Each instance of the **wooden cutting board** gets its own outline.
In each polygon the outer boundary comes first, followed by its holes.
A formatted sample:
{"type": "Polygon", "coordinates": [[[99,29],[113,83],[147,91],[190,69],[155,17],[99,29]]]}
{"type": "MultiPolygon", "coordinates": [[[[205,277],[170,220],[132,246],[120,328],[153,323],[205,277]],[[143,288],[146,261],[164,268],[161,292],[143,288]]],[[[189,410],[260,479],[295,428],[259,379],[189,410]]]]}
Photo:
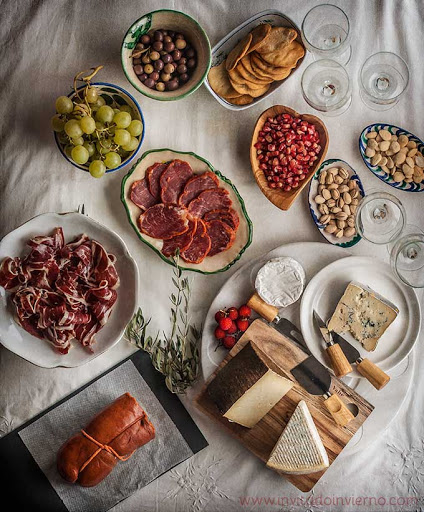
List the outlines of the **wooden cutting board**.
{"type": "MultiPolygon", "coordinates": [[[[354,391],[333,375],[332,379],[331,392],[336,394],[347,404],[355,404],[358,409],[357,415],[345,427],[341,427],[336,424],[324,405],[324,397],[311,395],[305,390],[300,385],[289,371],[308,357],[305,353],[287,338],[262,320],[258,319],[254,321],[205,384],[201,392],[195,401],[198,408],[210,417],[217,421],[253,453],[266,463],[271,452],[300,400],[305,400],[307,404],[328,454],[330,466],[360,427],[371,413],[374,407],[354,391]],[[294,386],[266,416],[251,429],[243,427],[224,418],[209,397],[206,388],[213,379],[218,371],[246,345],[251,339],[286,373],[286,377],[294,382],[294,386]]],[[[299,489],[304,492],[310,491],[322,476],[325,471],[303,475],[283,475],[299,489]]]]}

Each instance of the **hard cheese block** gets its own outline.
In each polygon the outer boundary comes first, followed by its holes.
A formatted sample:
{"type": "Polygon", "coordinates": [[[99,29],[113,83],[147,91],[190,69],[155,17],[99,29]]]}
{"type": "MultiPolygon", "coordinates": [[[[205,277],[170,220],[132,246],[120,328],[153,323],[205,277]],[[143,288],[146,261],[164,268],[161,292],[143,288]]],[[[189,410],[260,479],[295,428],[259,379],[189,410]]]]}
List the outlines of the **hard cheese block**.
{"type": "Polygon", "coordinates": [[[207,388],[207,392],[225,418],[246,427],[251,428],[259,422],[281,399],[293,386],[293,382],[281,375],[281,371],[265,356],[255,344],[251,341],[235,356],[221,370],[207,388]]]}
{"type": "Polygon", "coordinates": [[[329,465],[329,461],[327,453],[321,439],[308,408],[306,402],[302,400],[297,406],[287,425],[274,448],[267,462],[267,466],[279,472],[287,474],[307,474],[325,470],[329,465]]]}
{"type": "Polygon", "coordinates": [[[371,351],[375,349],[380,338],[395,319],[399,311],[395,306],[368,288],[355,282],[351,282],[346,289],[335,310],[328,324],[328,330],[341,334],[350,331],[354,338],[360,342],[366,350],[371,351]]]}

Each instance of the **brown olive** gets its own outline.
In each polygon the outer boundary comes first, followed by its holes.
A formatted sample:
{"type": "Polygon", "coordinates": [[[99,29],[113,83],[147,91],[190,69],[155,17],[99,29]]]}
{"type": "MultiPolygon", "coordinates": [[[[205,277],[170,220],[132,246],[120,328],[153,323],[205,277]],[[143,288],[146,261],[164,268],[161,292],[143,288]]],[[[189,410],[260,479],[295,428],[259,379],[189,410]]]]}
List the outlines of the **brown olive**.
{"type": "Polygon", "coordinates": [[[168,82],[171,78],[171,74],[169,74],[164,72],[162,73],[161,73],[160,77],[163,82],[168,82]]]}
{"type": "Polygon", "coordinates": [[[150,79],[151,78],[156,81],[159,80],[159,73],[157,71],[153,71],[150,75],[150,79]]]}
{"type": "Polygon", "coordinates": [[[152,61],[156,61],[157,60],[161,58],[159,57],[161,57],[159,52],[155,51],[151,52],[150,53],[150,58],[152,61]]]}
{"type": "Polygon", "coordinates": [[[149,78],[144,81],[144,85],[145,85],[150,88],[153,88],[155,84],[154,80],[150,78],[149,78]]]}
{"type": "Polygon", "coordinates": [[[196,66],[196,62],[194,58],[192,58],[187,61],[187,67],[190,69],[195,67],[196,66]]]}
{"type": "Polygon", "coordinates": [[[160,41],[155,41],[152,46],[154,50],[159,52],[163,50],[163,43],[160,41]]]}
{"type": "Polygon", "coordinates": [[[146,34],[142,36],[140,40],[142,44],[143,43],[145,45],[150,43],[151,39],[149,35],[146,34]]]}
{"type": "Polygon", "coordinates": [[[175,32],[171,30],[168,30],[167,32],[167,36],[168,34],[172,39],[175,35],[175,32]]]}
{"type": "Polygon", "coordinates": [[[138,75],[139,80],[142,82],[144,82],[148,77],[149,76],[145,73],[144,73],[140,75],[138,75]]]}
{"type": "Polygon", "coordinates": [[[181,59],[182,53],[178,50],[174,50],[171,55],[172,55],[173,60],[175,61],[179,61],[181,59]]]}
{"type": "Polygon", "coordinates": [[[181,76],[181,74],[185,74],[187,71],[187,66],[183,64],[182,64],[177,67],[177,71],[181,76]]]}
{"type": "Polygon", "coordinates": [[[141,58],[134,58],[132,62],[133,62],[133,65],[141,64],[141,58]]]}
{"type": "Polygon", "coordinates": [[[141,58],[143,64],[149,64],[151,61],[150,57],[148,56],[150,55],[145,54],[144,56],[143,54],[142,60],[141,58]]]}
{"type": "Polygon", "coordinates": [[[167,64],[171,62],[173,60],[171,55],[167,53],[164,53],[166,54],[162,56],[162,59],[165,64],[167,64]]]}
{"type": "Polygon", "coordinates": [[[166,83],[166,89],[170,91],[176,90],[178,87],[178,82],[176,80],[172,80],[166,83]]]}
{"type": "Polygon", "coordinates": [[[165,89],[165,84],[162,82],[158,82],[155,87],[158,91],[163,92],[165,89]]]}
{"type": "Polygon", "coordinates": [[[163,39],[164,37],[162,32],[160,31],[155,31],[153,35],[155,41],[163,41],[163,39]]]}
{"type": "Polygon", "coordinates": [[[145,45],[141,43],[137,43],[135,49],[136,50],[143,50],[145,47],[145,45]]]}
{"type": "Polygon", "coordinates": [[[139,75],[143,74],[144,71],[142,66],[139,64],[138,64],[133,67],[134,71],[137,75],[139,75]]]}
{"type": "Polygon", "coordinates": [[[175,35],[175,39],[184,39],[184,35],[180,33],[178,33],[175,35]]]}
{"type": "Polygon", "coordinates": [[[168,42],[164,44],[164,50],[166,50],[168,52],[172,52],[175,48],[175,46],[173,42],[168,42]]]}
{"type": "Polygon", "coordinates": [[[186,49],[185,54],[186,57],[189,58],[193,58],[195,56],[195,52],[193,48],[188,48],[190,49],[186,49]]]}
{"type": "Polygon", "coordinates": [[[154,68],[152,64],[146,64],[144,67],[144,69],[145,73],[150,74],[154,71],[154,68]]]}
{"type": "Polygon", "coordinates": [[[180,78],[180,81],[184,83],[188,81],[189,77],[190,76],[186,73],[182,74],[181,74],[179,78],[180,78]]]}
{"type": "Polygon", "coordinates": [[[175,66],[171,63],[169,63],[164,66],[164,71],[167,73],[173,73],[175,70],[175,66]]]}
{"type": "Polygon", "coordinates": [[[154,66],[156,70],[160,71],[164,68],[164,64],[163,60],[160,59],[154,62],[154,66]]]}
{"type": "Polygon", "coordinates": [[[188,60],[184,57],[182,57],[178,62],[179,65],[183,64],[186,65],[187,61],[188,60]]]}
{"type": "Polygon", "coordinates": [[[183,39],[177,39],[175,42],[175,44],[176,48],[181,50],[182,49],[186,48],[187,44],[185,40],[183,39]]]}
{"type": "Polygon", "coordinates": [[[173,41],[171,36],[168,35],[164,37],[163,40],[164,43],[168,43],[173,41]]]}

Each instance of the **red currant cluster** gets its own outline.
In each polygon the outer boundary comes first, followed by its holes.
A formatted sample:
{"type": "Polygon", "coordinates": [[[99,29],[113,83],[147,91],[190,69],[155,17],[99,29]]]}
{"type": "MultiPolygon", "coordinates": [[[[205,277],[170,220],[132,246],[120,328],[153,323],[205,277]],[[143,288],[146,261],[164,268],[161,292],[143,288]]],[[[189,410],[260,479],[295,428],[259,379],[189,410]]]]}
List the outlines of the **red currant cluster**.
{"type": "Polygon", "coordinates": [[[227,349],[231,349],[235,344],[244,331],[245,332],[249,326],[249,320],[252,312],[250,307],[246,305],[242,305],[240,308],[232,307],[219,310],[215,315],[215,319],[218,325],[215,330],[214,334],[216,339],[227,349]]]}

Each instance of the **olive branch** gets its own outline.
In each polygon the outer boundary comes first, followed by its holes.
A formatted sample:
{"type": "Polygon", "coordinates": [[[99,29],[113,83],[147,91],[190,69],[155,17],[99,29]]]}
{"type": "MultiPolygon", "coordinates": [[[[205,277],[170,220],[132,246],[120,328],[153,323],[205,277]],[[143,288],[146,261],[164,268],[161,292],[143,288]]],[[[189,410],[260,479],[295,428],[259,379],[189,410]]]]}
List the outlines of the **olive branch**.
{"type": "Polygon", "coordinates": [[[164,331],[162,340],[158,332],[154,338],[146,332],[151,319],[146,320],[140,307],[126,328],[125,338],[143,350],[149,353],[155,369],[164,375],[166,384],[169,390],[174,393],[185,393],[186,389],[194,382],[197,377],[199,368],[199,356],[198,343],[201,337],[201,330],[191,323],[189,312],[191,289],[188,278],[182,276],[182,272],[178,264],[178,254],[173,258],[174,266],[172,282],[177,292],[170,295],[171,307],[170,319],[171,323],[171,331],[169,336],[164,331]]]}

